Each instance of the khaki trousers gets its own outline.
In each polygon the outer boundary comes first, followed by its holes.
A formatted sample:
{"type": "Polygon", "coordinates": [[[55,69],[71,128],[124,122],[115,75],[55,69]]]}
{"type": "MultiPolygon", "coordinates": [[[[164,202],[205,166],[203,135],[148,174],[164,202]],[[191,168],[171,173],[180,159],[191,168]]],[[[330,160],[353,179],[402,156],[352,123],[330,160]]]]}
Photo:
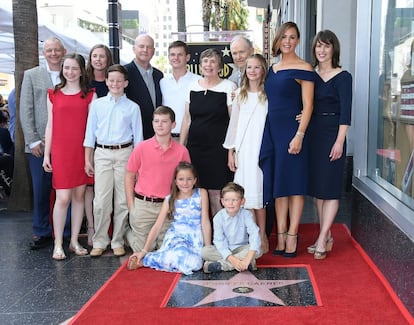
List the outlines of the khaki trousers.
{"type": "MultiPolygon", "coordinates": [[[[152,227],[155,223],[161,209],[163,203],[154,203],[135,198],[134,202],[134,206],[131,210],[129,216],[129,225],[130,227],[127,231],[127,236],[126,236],[130,246],[134,252],[138,252],[142,250],[148,235],[152,227]]],[[[149,251],[160,248],[166,232],[171,224],[172,220],[166,219],[166,220],[160,233],[156,240],[151,246],[149,251]]]]}
{"type": "Polygon", "coordinates": [[[94,155],[95,183],[95,194],[93,204],[95,234],[93,238],[93,247],[105,249],[110,242],[112,249],[124,246],[124,237],[126,230],[128,211],[125,193],[124,181],[127,161],[134,147],[129,147],[115,150],[99,148],[96,148],[94,155]],[[108,231],[110,224],[112,211],[113,213],[113,229],[112,240],[109,239],[108,231]]]}
{"type": "MultiPolygon", "coordinates": [[[[234,270],[234,268],[232,264],[223,258],[219,251],[217,249],[214,245],[209,245],[211,246],[204,246],[202,249],[201,253],[203,260],[207,261],[218,262],[221,264],[223,272],[224,271],[230,271],[234,270]]],[[[248,245],[243,245],[236,248],[231,251],[232,255],[237,257],[241,259],[244,259],[247,255],[250,249],[250,245],[246,244],[248,245]]]]}

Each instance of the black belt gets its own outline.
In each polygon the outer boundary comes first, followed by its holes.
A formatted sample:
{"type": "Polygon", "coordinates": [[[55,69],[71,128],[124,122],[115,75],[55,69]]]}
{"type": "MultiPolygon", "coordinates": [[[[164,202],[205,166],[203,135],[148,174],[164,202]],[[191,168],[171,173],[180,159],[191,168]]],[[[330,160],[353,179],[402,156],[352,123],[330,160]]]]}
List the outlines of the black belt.
{"type": "Polygon", "coordinates": [[[172,138],[173,137],[177,137],[176,138],[180,137],[180,134],[178,133],[171,133],[172,138]]]}
{"type": "Polygon", "coordinates": [[[132,145],[133,143],[134,142],[130,142],[128,143],[116,145],[110,145],[96,144],[97,147],[105,149],[109,149],[114,150],[126,148],[132,145]]]}
{"type": "Polygon", "coordinates": [[[313,115],[320,116],[335,116],[339,115],[339,113],[333,112],[320,112],[322,113],[317,112],[313,112],[313,115]]]}
{"type": "Polygon", "coordinates": [[[142,200],[154,203],[160,203],[164,201],[164,199],[163,198],[153,197],[149,197],[141,195],[142,194],[135,193],[135,197],[141,200],[142,200]]]}

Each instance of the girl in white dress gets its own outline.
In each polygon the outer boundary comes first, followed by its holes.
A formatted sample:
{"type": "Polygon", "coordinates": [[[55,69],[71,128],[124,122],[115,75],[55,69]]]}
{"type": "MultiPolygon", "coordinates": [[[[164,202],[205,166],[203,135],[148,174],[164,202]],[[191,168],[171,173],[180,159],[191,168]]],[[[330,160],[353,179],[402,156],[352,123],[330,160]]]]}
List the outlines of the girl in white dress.
{"type": "Polygon", "coordinates": [[[223,146],[228,149],[228,165],[231,171],[235,172],[234,181],[245,188],[245,203],[244,207],[251,210],[259,227],[262,240],[262,250],[265,254],[268,250],[268,240],[266,234],[266,212],[263,201],[263,174],[258,164],[259,154],[267,112],[268,104],[264,88],[264,83],[267,72],[267,65],[263,56],[259,54],[255,54],[246,59],[246,67],[243,74],[240,88],[236,92],[235,99],[233,103],[232,111],[225,141],[223,146]]]}

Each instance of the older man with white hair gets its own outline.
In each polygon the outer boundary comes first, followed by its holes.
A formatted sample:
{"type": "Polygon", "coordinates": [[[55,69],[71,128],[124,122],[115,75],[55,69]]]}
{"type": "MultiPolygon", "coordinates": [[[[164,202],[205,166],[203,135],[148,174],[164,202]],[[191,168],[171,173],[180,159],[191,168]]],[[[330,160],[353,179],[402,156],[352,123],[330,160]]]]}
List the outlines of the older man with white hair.
{"type": "Polygon", "coordinates": [[[160,81],[163,77],[163,73],[151,65],[150,62],[155,53],[154,42],[153,38],[146,34],[137,35],[133,49],[136,58],[131,62],[125,65],[128,73],[129,83],[125,91],[127,97],[139,105],[141,112],[143,127],[143,136],[145,140],[155,135],[152,124],[153,113],[155,109],[162,104],[162,95],[160,87],[160,81]]]}
{"type": "Polygon", "coordinates": [[[250,55],[254,54],[254,50],[252,42],[249,39],[242,35],[236,35],[232,40],[230,44],[230,50],[233,60],[234,64],[234,68],[231,75],[228,79],[236,83],[239,88],[240,86],[241,78],[244,71],[245,65],[247,59],[250,55]]]}

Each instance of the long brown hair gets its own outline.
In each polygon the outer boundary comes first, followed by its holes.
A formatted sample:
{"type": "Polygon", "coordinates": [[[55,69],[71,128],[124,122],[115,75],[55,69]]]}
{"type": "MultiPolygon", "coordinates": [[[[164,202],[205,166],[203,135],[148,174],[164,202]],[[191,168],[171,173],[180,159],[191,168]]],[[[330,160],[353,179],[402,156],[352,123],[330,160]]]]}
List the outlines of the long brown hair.
{"type": "Polygon", "coordinates": [[[172,181],[171,188],[169,203],[169,208],[167,216],[168,219],[173,219],[173,218],[175,211],[175,202],[178,196],[179,192],[179,190],[175,182],[178,173],[183,170],[190,170],[196,180],[196,182],[194,186],[194,188],[198,188],[199,187],[198,180],[198,174],[194,166],[190,163],[186,161],[181,161],[179,163],[175,169],[172,181]]]}
{"type": "Polygon", "coordinates": [[[300,39],[300,34],[299,29],[296,23],[290,21],[283,24],[279,27],[277,31],[271,47],[273,57],[274,56],[275,57],[281,54],[280,46],[281,44],[282,38],[286,31],[291,28],[294,28],[296,31],[298,39],[300,39]]]}
{"type": "Polygon", "coordinates": [[[106,70],[111,66],[114,64],[112,54],[110,50],[106,45],[102,44],[95,44],[91,49],[89,53],[89,57],[88,60],[86,67],[87,75],[89,79],[89,83],[96,79],[95,78],[94,73],[94,69],[92,65],[92,55],[94,50],[98,48],[100,48],[104,49],[107,61],[106,66],[106,70]]]}
{"type": "Polygon", "coordinates": [[[81,73],[80,80],[79,79],[82,95],[80,96],[84,99],[90,90],[89,83],[86,72],[85,64],[85,60],[83,56],[79,54],[75,53],[71,53],[64,56],[61,67],[59,76],[61,81],[60,83],[55,86],[55,88],[54,92],[55,92],[60,89],[61,89],[66,85],[67,81],[63,74],[63,66],[66,59],[72,59],[76,60],[79,65],[81,73]]]}

